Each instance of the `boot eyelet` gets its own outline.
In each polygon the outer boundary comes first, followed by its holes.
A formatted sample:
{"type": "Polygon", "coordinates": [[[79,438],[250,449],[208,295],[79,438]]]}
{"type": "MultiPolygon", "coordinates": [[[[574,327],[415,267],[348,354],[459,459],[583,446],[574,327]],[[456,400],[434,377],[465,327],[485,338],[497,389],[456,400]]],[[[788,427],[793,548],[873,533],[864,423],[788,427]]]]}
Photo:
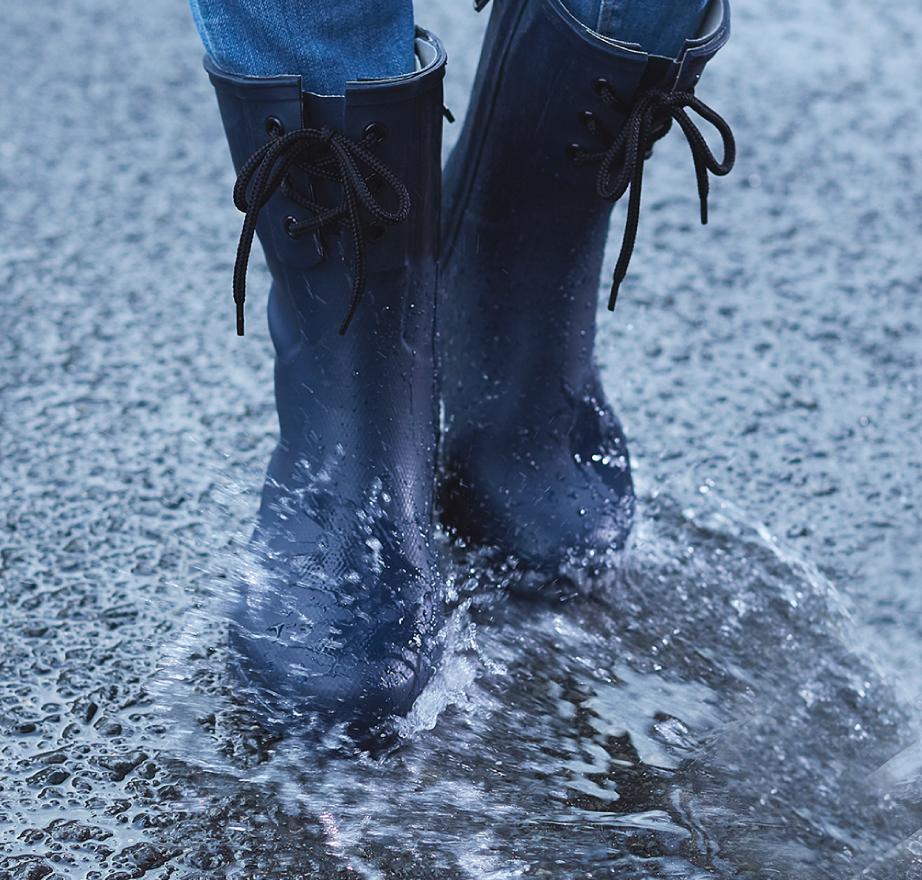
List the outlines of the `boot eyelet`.
{"type": "Polygon", "coordinates": [[[285,132],[285,128],[281,120],[274,116],[269,116],[265,122],[265,129],[267,134],[271,137],[281,137],[285,132]]]}
{"type": "Polygon", "coordinates": [[[578,115],[579,122],[583,125],[584,128],[591,131],[592,125],[596,122],[597,118],[595,114],[590,111],[581,111],[578,115]]]}
{"type": "Polygon", "coordinates": [[[592,88],[596,95],[600,96],[601,98],[606,91],[614,95],[615,91],[608,80],[604,78],[597,78],[592,81],[592,88]]]}
{"type": "Polygon", "coordinates": [[[367,240],[372,243],[375,243],[383,239],[387,231],[387,227],[382,224],[376,224],[371,225],[366,228],[365,233],[367,240]]]}
{"type": "Polygon", "coordinates": [[[572,162],[577,162],[580,155],[584,152],[584,148],[580,145],[575,143],[570,143],[565,148],[565,152],[566,158],[572,162]]]}
{"type": "Polygon", "coordinates": [[[380,122],[372,122],[365,128],[364,133],[365,137],[373,140],[374,143],[379,143],[387,138],[389,133],[386,125],[380,122]]]}
{"type": "Polygon", "coordinates": [[[293,216],[287,216],[283,222],[283,226],[287,235],[294,240],[298,240],[300,236],[297,232],[293,232],[292,228],[294,224],[298,223],[298,219],[293,216]]]}

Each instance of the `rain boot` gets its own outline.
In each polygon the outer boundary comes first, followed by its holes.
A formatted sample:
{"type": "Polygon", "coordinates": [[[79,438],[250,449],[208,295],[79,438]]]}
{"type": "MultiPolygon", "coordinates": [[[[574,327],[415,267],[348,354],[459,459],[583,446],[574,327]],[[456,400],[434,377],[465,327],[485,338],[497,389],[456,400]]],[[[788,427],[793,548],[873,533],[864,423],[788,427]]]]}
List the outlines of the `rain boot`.
{"type": "Polygon", "coordinates": [[[347,83],[344,97],[302,93],[300,76],[261,78],[228,75],[207,59],[238,178],[234,201],[246,213],[235,274],[238,332],[242,332],[246,264],[254,230],[262,243],[273,281],[268,306],[270,330],[276,353],[275,382],[280,438],[269,465],[247,570],[231,615],[230,637],[238,674],[272,726],[303,731],[341,725],[353,736],[372,739],[395,716],[406,715],[438,662],[443,607],[432,542],[437,417],[434,340],[434,303],[437,278],[442,92],[445,52],[434,36],[417,31],[417,71],[397,78],[347,83]]]}
{"type": "Polygon", "coordinates": [[[449,532],[464,543],[485,549],[505,567],[511,591],[559,600],[582,589],[585,573],[608,567],[624,544],[632,523],[634,500],[628,452],[622,428],[605,398],[592,353],[602,260],[613,202],[630,188],[628,226],[612,294],[625,272],[636,229],[642,167],[654,141],[676,120],[690,141],[702,203],[706,200],[708,170],[723,175],[733,163],[733,140],[726,123],[694,97],[693,89],[706,63],[725,42],[729,26],[726,0],[711,0],[700,29],[675,58],[662,58],[600,36],[578,22],[558,0],[495,0],[465,125],[443,175],[443,246],[438,322],[443,412],[441,455],[440,515],[449,532]],[[716,127],[724,143],[725,159],[717,163],[686,110],[695,110],[716,127]]]}

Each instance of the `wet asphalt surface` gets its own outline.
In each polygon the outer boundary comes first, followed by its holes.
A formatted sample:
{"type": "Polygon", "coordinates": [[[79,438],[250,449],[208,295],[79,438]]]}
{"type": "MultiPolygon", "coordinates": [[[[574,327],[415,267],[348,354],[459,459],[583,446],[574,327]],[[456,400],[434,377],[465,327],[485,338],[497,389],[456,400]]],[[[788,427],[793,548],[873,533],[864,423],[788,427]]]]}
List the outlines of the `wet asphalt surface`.
{"type": "MultiPolygon", "coordinates": [[[[149,806],[183,797],[177,777],[157,754],[164,731],[149,685],[166,653],[248,530],[275,430],[270,344],[255,307],[268,278],[259,264],[251,268],[252,317],[245,340],[235,338],[230,278],[240,219],[229,198],[234,179],[189,12],[180,0],[134,4],[66,0],[7,8],[0,37],[0,295],[0,639],[0,877],[197,875],[235,862],[217,843],[184,849],[164,814],[149,806]]],[[[615,316],[600,312],[598,356],[608,392],[627,430],[640,492],[726,498],[833,579],[849,603],[862,640],[907,704],[922,708],[922,309],[918,298],[922,282],[922,128],[916,87],[922,76],[922,9],[855,0],[741,2],[734,5],[734,37],[709,67],[698,94],[732,123],[739,146],[737,169],[712,187],[710,224],[698,226],[694,177],[685,142],[675,135],[658,145],[647,170],[639,240],[615,316]]],[[[465,2],[419,5],[418,21],[444,37],[451,58],[446,103],[461,116],[484,22],[465,2]]],[[[256,734],[235,740],[241,762],[261,748],[256,734]]],[[[191,839],[214,840],[202,816],[188,826],[191,839]]],[[[615,210],[609,267],[618,251],[622,214],[615,210]]],[[[240,852],[259,850],[251,828],[233,844],[240,852]]],[[[235,809],[245,816],[252,793],[243,790],[235,809]]],[[[315,876],[330,876],[342,866],[316,864],[315,876]]]]}

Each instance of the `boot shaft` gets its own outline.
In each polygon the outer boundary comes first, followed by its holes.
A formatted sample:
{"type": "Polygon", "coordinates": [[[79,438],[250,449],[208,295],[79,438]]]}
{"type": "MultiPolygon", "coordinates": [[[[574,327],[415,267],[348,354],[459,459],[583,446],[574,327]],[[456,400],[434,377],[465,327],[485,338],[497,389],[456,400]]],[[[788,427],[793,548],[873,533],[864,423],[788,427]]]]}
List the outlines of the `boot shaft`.
{"type": "MultiPolygon", "coordinates": [[[[445,55],[440,43],[421,30],[416,41],[420,70],[398,78],[347,84],[345,96],[323,96],[301,93],[300,77],[249,78],[222,73],[206,58],[206,67],[215,86],[234,164],[239,173],[253,154],[275,139],[300,130],[335,131],[360,144],[374,134],[369,150],[393,175],[410,195],[407,219],[385,227],[360,206],[367,276],[363,295],[346,333],[339,332],[349,305],[357,254],[350,230],[344,223],[293,239],[288,229],[313,218],[298,196],[329,209],[344,202],[344,186],[293,163],[285,186],[276,190],[261,208],[256,227],[273,280],[269,303],[269,324],[276,351],[276,391],[280,424],[280,443],[269,472],[273,481],[288,485],[304,470],[316,474],[332,467],[342,476],[341,490],[357,504],[375,479],[408,487],[418,476],[431,497],[432,477],[407,471],[431,469],[435,449],[434,304],[438,259],[442,90],[445,55]],[[409,468],[399,452],[411,446],[424,452],[408,459],[416,468],[409,468]]],[[[395,195],[373,170],[358,163],[367,187],[385,210],[394,210],[395,195]]]]}
{"type": "MultiPolygon", "coordinates": [[[[451,398],[460,379],[467,386],[462,398],[474,401],[523,386],[523,376],[542,391],[531,399],[559,397],[562,387],[579,388],[590,379],[600,274],[613,203],[598,196],[598,166],[572,161],[575,149],[604,149],[590,131],[592,118],[614,139],[624,124],[637,91],[653,85],[666,91],[692,89],[707,62],[726,41],[730,30],[727,0],[711,0],[698,37],[688,40],[678,59],[659,58],[599,36],[574,19],[558,0],[495,0],[468,117],[444,174],[443,231],[443,287],[447,292],[439,306],[441,349],[447,364],[444,394],[451,398]],[[610,83],[624,108],[607,106],[599,96],[599,81],[610,83]],[[465,278],[476,275],[478,282],[466,285],[465,278]]],[[[466,407],[461,398],[451,411],[466,407]]]]}
{"type": "MultiPolygon", "coordinates": [[[[416,43],[420,71],[391,79],[347,83],[345,96],[322,96],[301,92],[300,76],[282,76],[263,79],[234,75],[218,70],[206,56],[205,65],[216,91],[235,169],[239,173],[251,156],[273,138],[302,129],[331,129],[358,143],[374,132],[373,152],[406,188],[410,198],[410,212],[406,221],[384,228],[370,215],[363,216],[369,278],[392,270],[412,272],[419,262],[436,262],[439,244],[439,229],[432,219],[439,211],[441,174],[439,162],[442,118],[442,81],[446,56],[439,41],[419,30],[416,43]]],[[[292,221],[310,220],[309,212],[277,190],[260,211],[257,229],[273,278],[326,263],[343,265],[344,284],[351,272],[348,236],[326,231],[294,237],[288,231],[292,221]]],[[[296,190],[328,208],[343,202],[342,184],[305,174],[295,164],[288,177],[296,190]]],[[[326,333],[333,321],[317,301],[312,303],[304,328],[314,340],[326,333]]],[[[374,193],[386,209],[393,209],[393,194],[384,187],[374,193]]],[[[374,294],[377,284],[369,283],[368,290],[374,294]]],[[[372,190],[382,182],[371,180],[372,190]]],[[[380,304],[393,308],[392,301],[380,304]]]]}

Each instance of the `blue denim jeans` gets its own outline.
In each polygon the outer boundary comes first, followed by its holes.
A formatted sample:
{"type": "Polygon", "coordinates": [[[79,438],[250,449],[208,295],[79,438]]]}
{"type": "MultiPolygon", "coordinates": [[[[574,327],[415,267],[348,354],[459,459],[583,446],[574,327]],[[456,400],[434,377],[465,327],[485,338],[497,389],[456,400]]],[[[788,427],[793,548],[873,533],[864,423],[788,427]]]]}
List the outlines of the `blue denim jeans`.
{"type": "MultiPolygon", "coordinates": [[[[206,49],[216,64],[227,72],[255,76],[301,74],[304,90],[319,94],[343,94],[345,82],[358,79],[390,77],[413,71],[414,21],[412,0],[190,0],[193,15],[206,49]]],[[[688,37],[695,35],[708,0],[560,0],[569,11],[592,30],[625,43],[637,44],[648,53],[675,57],[688,37]]]]}
{"type": "Polygon", "coordinates": [[[412,0],[190,0],[194,19],[208,54],[220,68],[230,73],[254,76],[301,74],[303,90],[318,94],[343,94],[345,82],[365,78],[385,78],[414,71],[414,29],[412,0]]]}
{"type": "Polygon", "coordinates": [[[560,0],[563,4],[576,18],[595,32],[622,42],[639,45],[641,49],[651,54],[669,57],[676,57],[687,39],[695,35],[704,15],[708,0],[560,0]]]}

